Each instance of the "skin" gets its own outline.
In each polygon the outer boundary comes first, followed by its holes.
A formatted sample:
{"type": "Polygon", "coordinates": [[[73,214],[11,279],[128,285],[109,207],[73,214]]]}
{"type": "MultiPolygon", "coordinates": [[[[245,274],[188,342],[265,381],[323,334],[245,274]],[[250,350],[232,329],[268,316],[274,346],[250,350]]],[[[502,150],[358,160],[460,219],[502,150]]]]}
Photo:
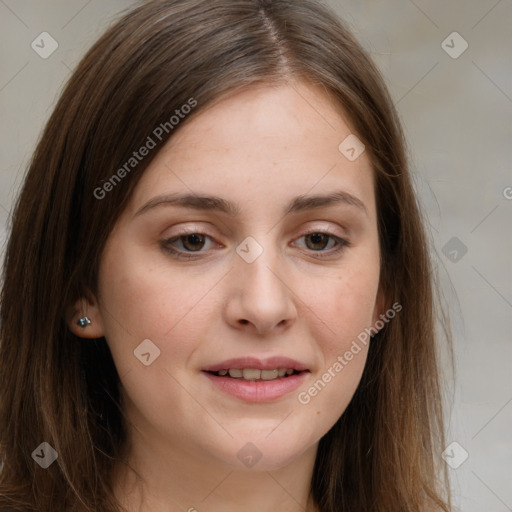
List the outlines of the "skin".
{"type": "Polygon", "coordinates": [[[151,162],[108,240],[100,264],[99,294],[86,308],[92,323],[83,330],[74,324],[83,313],[82,302],[76,304],[71,328],[83,338],[105,336],[120,376],[129,437],[126,454],[145,484],[139,487],[132,473],[119,467],[113,476],[116,495],[127,510],[157,511],[316,511],[308,496],[318,441],[343,414],[356,389],[366,362],[367,345],[307,404],[299,403],[298,393],[307,390],[385,310],[379,288],[379,250],[372,166],[365,151],[351,162],[337,148],[352,131],[347,118],[318,87],[299,82],[290,85],[252,87],[232,95],[188,120],[151,162]],[[272,402],[249,403],[218,390],[200,370],[208,365],[248,354],[262,358],[280,354],[307,363],[310,372],[299,389],[272,402]],[[161,205],[136,216],[136,212],[155,196],[169,193],[210,194],[239,204],[241,213],[233,217],[220,211],[201,211],[174,205],[161,205]],[[366,210],[343,202],[283,216],[284,205],[299,195],[326,194],[343,189],[363,202],[366,210]],[[208,235],[203,243],[178,238],[167,245],[196,256],[190,260],[177,259],[163,249],[166,240],[178,237],[181,228],[208,235]],[[151,339],[161,354],[147,367],[133,353],[144,339],[151,339]],[[249,264],[235,250],[247,236],[252,236],[264,251],[249,264]],[[247,442],[254,444],[262,455],[257,464],[248,469],[236,456],[247,442]],[[336,239],[314,240],[304,234],[327,231],[350,243],[336,254],[336,239]]]}

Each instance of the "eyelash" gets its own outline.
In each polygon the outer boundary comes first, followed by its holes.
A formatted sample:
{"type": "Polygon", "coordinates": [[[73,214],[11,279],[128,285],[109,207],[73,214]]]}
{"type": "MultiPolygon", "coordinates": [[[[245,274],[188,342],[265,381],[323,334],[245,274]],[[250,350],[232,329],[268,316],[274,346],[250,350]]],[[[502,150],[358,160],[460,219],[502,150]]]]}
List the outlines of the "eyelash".
{"type": "MultiPolygon", "coordinates": [[[[163,250],[171,254],[171,256],[177,258],[177,259],[188,260],[196,259],[203,251],[195,251],[190,253],[179,251],[171,247],[170,244],[175,242],[186,236],[195,235],[201,235],[213,240],[213,238],[205,233],[202,233],[198,231],[184,231],[169,239],[163,240],[161,244],[163,250]]],[[[310,250],[314,253],[321,253],[316,256],[321,259],[330,257],[338,254],[348,247],[352,245],[350,242],[326,230],[322,231],[318,230],[313,230],[302,234],[298,239],[314,234],[326,235],[335,240],[337,247],[336,249],[327,251],[327,255],[322,255],[320,254],[326,251],[318,251],[310,250]]]]}

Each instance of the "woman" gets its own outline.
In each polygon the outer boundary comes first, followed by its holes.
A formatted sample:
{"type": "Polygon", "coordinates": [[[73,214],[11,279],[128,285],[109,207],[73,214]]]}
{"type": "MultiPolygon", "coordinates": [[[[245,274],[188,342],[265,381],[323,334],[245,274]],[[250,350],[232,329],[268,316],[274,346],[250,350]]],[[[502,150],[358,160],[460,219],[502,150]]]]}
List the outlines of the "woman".
{"type": "Polygon", "coordinates": [[[4,464],[0,479],[0,505],[10,510],[75,511],[232,511],[449,511],[450,505],[446,473],[439,463],[444,441],[434,327],[435,309],[425,234],[410,178],[399,120],[378,70],[340,20],[316,1],[210,0],[156,0],[142,4],[124,16],[92,47],[74,72],[43,133],[15,208],[5,261],[1,311],[1,446],[4,464]]]}

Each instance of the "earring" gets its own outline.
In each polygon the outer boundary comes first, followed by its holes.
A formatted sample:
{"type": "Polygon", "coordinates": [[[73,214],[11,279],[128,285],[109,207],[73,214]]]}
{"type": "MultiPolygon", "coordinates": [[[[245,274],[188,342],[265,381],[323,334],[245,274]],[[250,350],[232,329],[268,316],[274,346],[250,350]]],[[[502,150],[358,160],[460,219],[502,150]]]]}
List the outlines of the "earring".
{"type": "Polygon", "coordinates": [[[86,316],[84,316],[77,321],[77,325],[83,328],[92,323],[90,319],[86,316]]]}

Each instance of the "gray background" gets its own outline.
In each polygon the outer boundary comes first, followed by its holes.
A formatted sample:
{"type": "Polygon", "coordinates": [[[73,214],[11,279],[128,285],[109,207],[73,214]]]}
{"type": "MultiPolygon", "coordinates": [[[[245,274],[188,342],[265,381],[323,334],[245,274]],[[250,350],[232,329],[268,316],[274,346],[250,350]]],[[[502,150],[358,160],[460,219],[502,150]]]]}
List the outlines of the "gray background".
{"type": "MultiPolygon", "coordinates": [[[[452,319],[456,360],[455,379],[447,373],[444,394],[451,411],[448,415],[448,443],[457,442],[445,451],[457,508],[466,512],[512,512],[512,345],[511,341],[512,285],[512,143],[512,0],[365,0],[329,0],[370,53],[383,73],[402,120],[408,140],[411,167],[430,228],[433,256],[452,319]],[[458,56],[466,40],[468,48],[458,56]],[[450,35],[457,31],[463,39],[450,35]]],[[[68,76],[90,44],[106,29],[118,13],[134,3],[130,0],[0,0],[0,139],[1,143],[0,182],[0,257],[3,253],[9,213],[41,130],[68,76]],[[30,46],[42,32],[48,32],[60,45],[52,55],[44,60],[30,46]]]]}

